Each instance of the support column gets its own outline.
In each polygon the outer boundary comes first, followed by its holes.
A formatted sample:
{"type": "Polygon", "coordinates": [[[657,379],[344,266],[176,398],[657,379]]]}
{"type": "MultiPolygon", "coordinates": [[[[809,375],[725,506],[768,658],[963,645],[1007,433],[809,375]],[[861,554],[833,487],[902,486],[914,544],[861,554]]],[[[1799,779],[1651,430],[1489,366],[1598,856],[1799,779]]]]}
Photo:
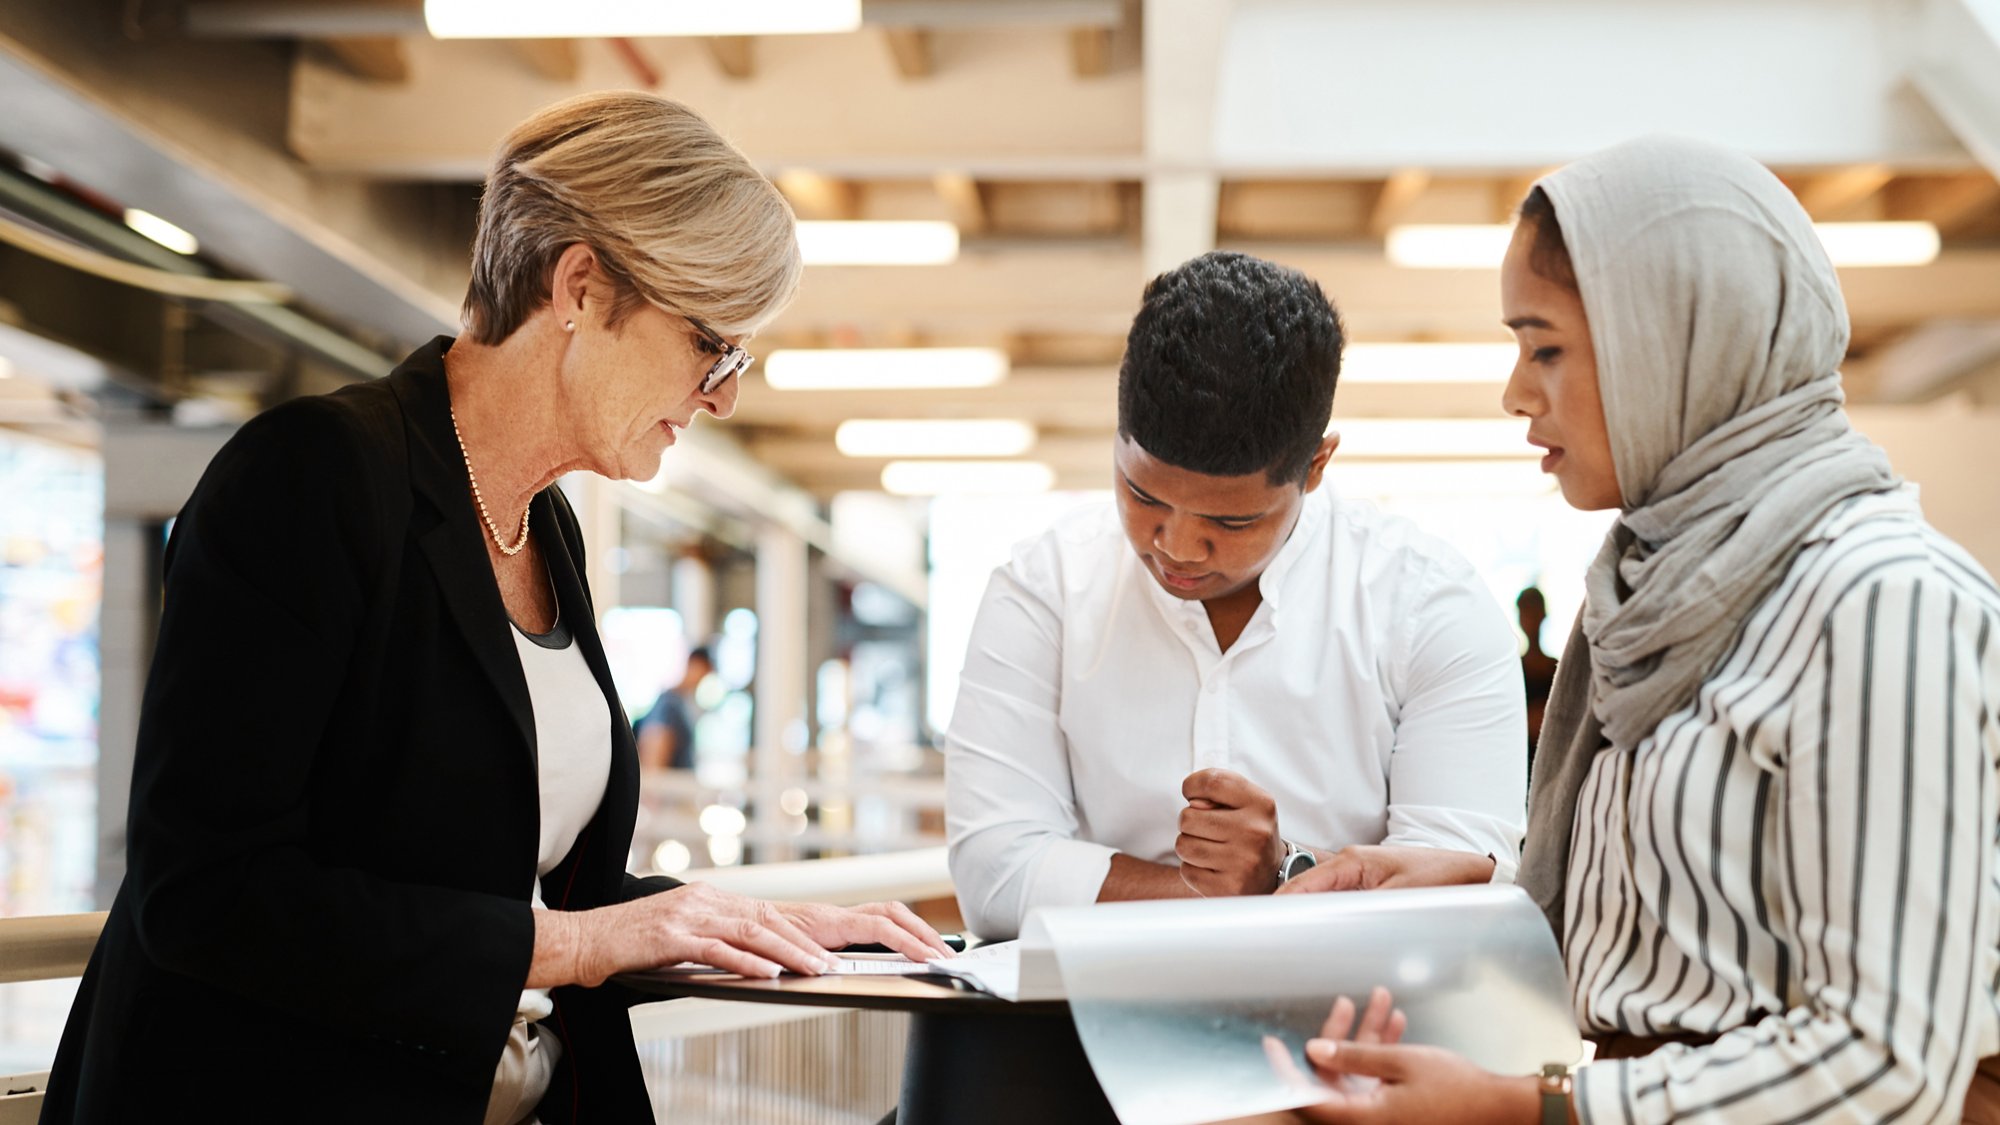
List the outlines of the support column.
{"type": "Polygon", "coordinates": [[[586,555],[586,580],[595,611],[600,621],[605,612],[620,605],[619,552],[622,545],[622,511],[613,493],[614,484],[592,473],[577,472],[563,478],[562,489],[570,500],[581,527],[586,555]]]}
{"type": "Polygon", "coordinates": [[[96,907],[107,910],[125,873],[127,815],[141,701],[155,637],[159,607],[157,592],[160,525],[157,521],[128,518],[106,518],[104,532],[104,562],[99,644],[101,681],[98,725],[96,907]]]}
{"type": "Polygon", "coordinates": [[[790,528],[768,523],[757,533],[756,608],[758,620],[754,734],[750,787],[756,810],[748,831],[749,841],[758,846],[759,861],[792,858],[789,837],[782,833],[777,799],[784,789],[803,780],[807,724],[809,562],[807,541],[790,528]]]}

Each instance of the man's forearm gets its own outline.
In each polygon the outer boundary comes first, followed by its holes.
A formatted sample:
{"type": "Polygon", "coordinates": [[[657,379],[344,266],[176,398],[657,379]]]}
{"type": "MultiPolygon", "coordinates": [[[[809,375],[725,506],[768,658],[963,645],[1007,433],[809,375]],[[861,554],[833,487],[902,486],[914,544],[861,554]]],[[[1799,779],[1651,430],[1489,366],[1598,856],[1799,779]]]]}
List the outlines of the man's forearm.
{"type": "Polygon", "coordinates": [[[1097,902],[1103,902],[1195,897],[1195,893],[1185,883],[1177,866],[1143,861],[1123,853],[1117,853],[1112,856],[1110,869],[1098,893],[1097,902]]]}

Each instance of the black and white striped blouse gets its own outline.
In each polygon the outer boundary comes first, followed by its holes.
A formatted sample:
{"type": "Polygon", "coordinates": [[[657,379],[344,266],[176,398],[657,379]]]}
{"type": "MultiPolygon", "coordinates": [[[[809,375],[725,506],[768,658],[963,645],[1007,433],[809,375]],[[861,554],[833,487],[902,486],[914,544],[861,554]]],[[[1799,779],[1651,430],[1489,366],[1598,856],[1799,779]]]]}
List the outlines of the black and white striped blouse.
{"type": "Polygon", "coordinates": [[[1645,1058],[1592,1064],[1577,1075],[1577,1110],[1585,1122],[1955,1121],[1977,1061],[2000,1052],[2000,680],[2000,592],[1969,555],[1924,523],[1911,490],[1855,498],[1825,521],[1688,708],[1668,717],[1634,754],[1600,753],[1578,799],[1563,946],[1578,1020],[1587,1032],[1722,1035],[1709,1047],[1672,1046],[1645,1058]]]}

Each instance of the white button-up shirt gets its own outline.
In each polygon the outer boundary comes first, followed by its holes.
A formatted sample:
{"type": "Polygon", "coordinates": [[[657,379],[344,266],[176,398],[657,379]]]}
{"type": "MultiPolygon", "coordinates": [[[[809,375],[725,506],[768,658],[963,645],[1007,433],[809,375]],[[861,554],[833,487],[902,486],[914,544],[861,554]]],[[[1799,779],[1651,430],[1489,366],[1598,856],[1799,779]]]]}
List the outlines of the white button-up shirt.
{"type": "Polygon", "coordinates": [[[1504,615],[1460,554],[1409,522],[1321,489],[1308,494],[1292,535],[1259,579],[1262,603],[1234,645],[1222,652],[1201,602],[1178,599],[1157,585],[1127,541],[1112,502],[1083,509],[1015,548],[1011,563],[995,570],[976,619],[945,747],[950,862],[961,908],[971,929],[990,938],[1013,936],[1033,907],[1093,903],[1116,853],[1173,864],[1183,779],[1203,767],[1232,769],[1274,796],[1282,836],[1320,849],[1377,843],[1442,847],[1495,856],[1497,880],[1511,881],[1525,819],[1525,701],[1516,638],[1504,615]]]}

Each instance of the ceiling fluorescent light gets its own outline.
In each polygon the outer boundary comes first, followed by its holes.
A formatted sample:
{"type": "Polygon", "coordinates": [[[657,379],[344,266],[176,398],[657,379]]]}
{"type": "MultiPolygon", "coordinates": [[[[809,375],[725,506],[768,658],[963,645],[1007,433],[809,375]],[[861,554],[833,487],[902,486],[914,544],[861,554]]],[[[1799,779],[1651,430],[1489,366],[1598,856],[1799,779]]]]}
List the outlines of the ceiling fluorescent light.
{"type": "Polygon", "coordinates": [[[1505,343],[1364,343],[1348,345],[1343,356],[1339,379],[1340,383],[1506,383],[1518,357],[1517,345],[1505,343]]]}
{"type": "Polygon", "coordinates": [[[797,237],[805,265],[946,265],[956,260],[959,248],[959,232],[954,224],[946,221],[804,221],[797,223],[797,237]]]}
{"type": "Polygon", "coordinates": [[[1841,267],[1912,266],[1930,264],[1940,251],[1940,237],[1936,226],[1929,222],[1852,222],[1815,224],[1815,230],[1834,265],[1841,267]]]}
{"type": "MultiPolygon", "coordinates": [[[[1385,240],[1385,251],[1392,264],[1409,268],[1499,268],[1511,238],[1512,226],[1504,224],[1444,224],[1392,226],[1385,240]]],[[[1844,268],[1924,265],[1936,259],[1941,244],[1936,226],[1928,222],[1856,222],[1813,224],[1832,265],[1844,268]]]]}
{"type": "Polygon", "coordinates": [[[767,385],[776,390],[863,390],[984,387],[999,383],[1010,370],[1006,352],[991,348],[917,348],[913,349],[867,349],[781,350],[773,352],[764,362],[763,376],[767,385]]]}
{"type": "Polygon", "coordinates": [[[1508,224],[1406,224],[1390,227],[1385,240],[1385,251],[1391,263],[1401,267],[1438,269],[1497,268],[1503,259],[1512,234],[1512,226],[1508,224]]]}
{"type": "Polygon", "coordinates": [[[192,234],[160,217],[136,208],[129,208],[123,212],[123,221],[129,228],[158,244],[179,254],[191,256],[199,251],[199,243],[192,234]]]}
{"type": "Polygon", "coordinates": [[[884,467],[881,476],[882,489],[892,494],[911,496],[932,496],[944,494],[1012,494],[1046,492],[1054,486],[1055,472],[1046,463],[1030,461],[892,461],[884,467]]]}
{"type": "Polygon", "coordinates": [[[764,35],[853,32],[861,26],[861,0],[595,0],[424,0],[424,19],[434,38],[635,38],[642,37],[764,35]]]}
{"type": "Polygon", "coordinates": [[[904,420],[851,419],[838,425],[834,440],[841,454],[851,457],[1003,457],[1019,455],[1033,447],[1038,436],[1034,427],[1025,421],[996,419],[904,420]]]}

